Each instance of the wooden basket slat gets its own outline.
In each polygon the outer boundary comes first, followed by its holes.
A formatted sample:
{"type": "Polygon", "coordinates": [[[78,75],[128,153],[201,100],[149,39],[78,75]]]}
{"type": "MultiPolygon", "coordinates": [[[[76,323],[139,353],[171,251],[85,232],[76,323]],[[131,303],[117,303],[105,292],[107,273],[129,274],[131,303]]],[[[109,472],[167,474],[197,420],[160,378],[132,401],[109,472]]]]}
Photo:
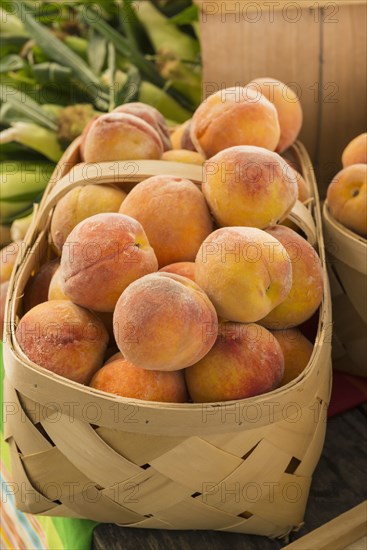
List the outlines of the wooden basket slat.
{"type": "MultiPolygon", "coordinates": [[[[312,357],[305,371],[295,380],[271,393],[244,400],[219,404],[165,404],[125,399],[88,388],[48,372],[27,359],[15,339],[15,326],[22,311],[22,295],[29,277],[49,252],[48,229],[54,205],[70,188],[92,182],[85,180],[85,165],[70,166],[80,159],[78,142],[64,156],[60,180],[50,182],[36,216],[36,221],[26,237],[27,252],[16,266],[6,307],[9,328],[4,346],[4,359],[9,399],[17,404],[7,427],[7,438],[13,449],[14,477],[27,480],[29,488],[38,484],[40,489],[54,478],[60,486],[69,477],[80,489],[72,497],[63,489],[56,502],[48,500],[52,489],[43,489],[42,505],[34,506],[30,497],[26,503],[18,502],[18,506],[34,513],[82,517],[140,528],[190,529],[210,529],[277,536],[287,533],[302,523],[311,477],[323,443],[326,407],[330,393],[330,343],[327,330],[331,325],[329,288],[325,275],[325,294],[320,312],[319,327],[312,357]],[[218,500],[218,494],[233,484],[263,483],[275,483],[274,502],[269,503],[264,493],[255,503],[246,498],[218,500]],[[292,482],[302,488],[302,499],[284,505],[282,494],[285,485],[292,482]],[[297,426],[284,414],[292,403],[297,403],[302,413],[297,426]],[[98,498],[96,503],[86,499],[80,487],[87,482],[98,498]],[[313,409],[322,402],[320,421],[315,423],[313,409]],[[92,403],[98,418],[91,419],[87,412],[92,403]],[[141,498],[131,499],[131,486],[141,498]],[[289,464],[294,464],[295,470],[288,473],[289,464]],[[214,494],[208,488],[207,482],[215,489],[214,494]],[[20,454],[14,445],[19,440],[20,454]],[[74,405],[71,419],[70,402],[74,405]]],[[[313,191],[313,201],[307,205],[297,204],[292,215],[318,250],[326,273],[316,184],[311,164],[301,144],[296,144],[291,151],[313,191]]],[[[107,164],[93,183],[131,184],[162,171],[201,182],[201,167],[158,162],[139,162],[137,173],[127,178],[127,164],[116,180],[111,181],[112,166],[107,164]]]]}
{"type": "Polygon", "coordinates": [[[333,218],[326,201],[323,208],[323,219],[326,242],[326,246],[328,253],[328,264],[333,298],[335,346],[333,355],[335,368],[348,373],[367,377],[367,343],[366,339],[367,327],[367,313],[366,309],[367,297],[367,240],[349,230],[333,218]]]}

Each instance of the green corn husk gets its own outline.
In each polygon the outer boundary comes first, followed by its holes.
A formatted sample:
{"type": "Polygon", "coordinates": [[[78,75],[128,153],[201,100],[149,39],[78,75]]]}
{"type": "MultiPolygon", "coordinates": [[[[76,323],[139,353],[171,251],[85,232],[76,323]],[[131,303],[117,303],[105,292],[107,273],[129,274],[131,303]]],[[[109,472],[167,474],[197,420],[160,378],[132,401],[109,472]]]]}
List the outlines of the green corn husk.
{"type": "MultiPolygon", "coordinates": [[[[136,97],[136,88],[134,87],[128,91],[124,102],[139,101],[153,106],[161,112],[164,117],[178,123],[183,122],[191,117],[192,113],[183,107],[170,96],[169,96],[165,90],[157,87],[151,83],[146,81],[142,81],[139,87],[138,97],[136,97]]],[[[115,74],[115,80],[114,84],[118,89],[118,94],[127,83],[128,75],[118,69],[115,74]]],[[[109,74],[107,70],[102,77],[107,85],[112,85],[109,79],[109,74]]]]}
{"type": "Polygon", "coordinates": [[[201,103],[202,89],[202,84],[201,71],[197,72],[196,67],[193,68],[177,59],[164,58],[158,62],[162,76],[176,89],[183,93],[197,106],[201,103]]]}
{"type": "Polygon", "coordinates": [[[21,20],[13,14],[8,12],[0,7],[0,32],[2,36],[5,35],[28,36],[28,34],[21,20]]]}
{"type": "Polygon", "coordinates": [[[72,72],[70,68],[61,65],[57,63],[51,62],[46,62],[42,63],[39,63],[32,66],[32,71],[35,77],[40,84],[52,83],[55,84],[64,84],[70,82],[72,76],[72,72]]]}
{"type": "Polygon", "coordinates": [[[84,38],[78,36],[70,35],[66,35],[63,39],[64,43],[74,52],[81,57],[84,61],[88,61],[88,41],[84,38]]]}
{"type": "Polygon", "coordinates": [[[169,18],[165,17],[160,11],[156,9],[152,3],[146,0],[142,0],[138,5],[137,14],[153,44],[155,51],[159,54],[169,55],[181,59],[191,61],[195,61],[198,57],[200,49],[198,41],[184,33],[171,23],[169,18]]]}
{"type": "Polygon", "coordinates": [[[0,84],[0,100],[5,103],[9,103],[21,113],[27,117],[32,117],[33,121],[51,130],[57,130],[57,125],[54,117],[44,111],[42,107],[28,95],[6,84],[0,84]]]}
{"type": "Polygon", "coordinates": [[[24,239],[32,221],[33,217],[33,211],[28,215],[24,217],[19,218],[13,221],[10,227],[10,236],[12,241],[24,240],[24,239]]]}
{"type": "Polygon", "coordinates": [[[0,63],[0,74],[9,72],[10,71],[16,71],[23,68],[25,64],[24,60],[19,56],[15,54],[10,54],[1,58],[0,63]]]}
{"type": "Polygon", "coordinates": [[[13,219],[18,217],[23,213],[25,214],[31,208],[33,203],[39,198],[46,186],[52,174],[54,167],[52,163],[42,162],[37,163],[25,161],[5,161],[0,163],[0,186],[1,190],[0,211],[0,219],[2,224],[10,223],[13,219]]]}
{"type": "Polygon", "coordinates": [[[13,141],[17,142],[43,154],[47,158],[52,161],[57,162],[61,157],[63,152],[58,141],[56,132],[42,127],[32,123],[18,121],[20,122],[13,122],[10,128],[8,128],[0,132],[0,145],[13,141]]]}

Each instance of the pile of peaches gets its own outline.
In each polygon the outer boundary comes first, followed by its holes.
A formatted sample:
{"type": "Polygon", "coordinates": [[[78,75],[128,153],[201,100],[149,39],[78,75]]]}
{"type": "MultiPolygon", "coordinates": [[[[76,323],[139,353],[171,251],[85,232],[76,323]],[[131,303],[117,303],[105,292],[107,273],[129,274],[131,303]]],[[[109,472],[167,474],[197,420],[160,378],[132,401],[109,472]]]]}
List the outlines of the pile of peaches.
{"type": "Polygon", "coordinates": [[[329,210],[334,218],[347,228],[361,236],[367,238],[367,132],[356,137],[348,144],[343,153],[342,158],[343,169],[336,175],[328,187],[327,198],[329,210]]]}
{"type": "Polygon", "coordinates": [[[268,392],[289,382],[302,372],[312,355],[313,345],[302,332],[305,323],[319,308],[323,294],[323,271],[318,254],[288,218],[296,200],[307,201],[311,194],[304,179],[281,155],[296,139],[302,125],[302,111],[298,98],[286,85],[272,79],[260,79],[246,86],[221,90],[204,100],[190,121],[170,133],[164,119],[154,108],[138,103],[127,104],[92,121],[83,133],[80,150],[83,161],[88,163],[145,159],[161,159],[202,165],[202,186],[164,171],[135,185],[129,192],[113,185],[84,185],[69,191],[54,208],[49,238],[58,257],[44,264],[27,284],[23,301],[24,313],[16,329],[16,338],[22,350],[31,361],[59,375],[102,391],[130,398],[164,402],[210,402],[236,400],[268,392]]]}

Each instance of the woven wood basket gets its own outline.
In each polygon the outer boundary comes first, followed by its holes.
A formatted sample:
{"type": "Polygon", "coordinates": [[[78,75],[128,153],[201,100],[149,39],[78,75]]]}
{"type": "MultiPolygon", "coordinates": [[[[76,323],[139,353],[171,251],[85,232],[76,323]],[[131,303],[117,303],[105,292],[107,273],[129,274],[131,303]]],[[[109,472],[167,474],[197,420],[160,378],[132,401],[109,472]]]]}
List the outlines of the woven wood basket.
{"type": "Polygon", "coordinates": [[[367,313],[366,309],[367,297],[367,240],[344,227],[333,218],[325,201],[323,211],[323,217],[326,247],[328,254],[328,266],[333,302],[334,341],[333,352],[333,365],[336,369],[356,375],[367,377],[367,313]]]}
{"type": "Polygon", "coordinates": [[[293,152],[313,189],[314,197],[307,207],[298,202],[291,216],[319,249],[325,272],[325,292],[320,312],[317,336],[312,357],[305,371],[288,385],[267,394],[234,402],[204,404],[165,404],[121,398],[83,386],[51,373],[28,360],[15,339],[15,328],[22,309],[22,295],[28,278],[48,252],[48,229],[54,205],[67,191],[80,184],[113,182],[123,187],[140,181],[149,175],[167,173],[187,177],[201,185],[201,167],[161,161],[105,163],[93,167],[79,164],[78,140],[68,150],[57,169],[59,180],[49,184],[12,276],[6,309],[7,338],[4,345],[5,381],[5,437],[11,448],[12,468],[17,505],[22,511],[43,515],[88,518],[101,522],[112,522],[129,527],[172,529],[209,529],[263,535],[275,537],[284,535],[302,524],[312,476],[323,446],[331,378],[331,312],[318,196],[311,165],[302,144],[295,144],[293,152]]]}
{"type": "Polygon", "coordinates": [[[204,73],[203,95],[208,95],[219,89],[240,84],[244,85],[257,77],[273,77],[291,85],[300,96],[305,115],[300,138],[305,145],[318,172],[318,182],[321,196],[325,196],[328,184],[341,167],[339,160],[346,143],[364,131],[367,112],[366,96],[367,92],[367,27],[365,23],[367,14],[367,0],[277,0],[273,2],[265,0],[195,0],[201,11],[201,38],[204,73]]]}

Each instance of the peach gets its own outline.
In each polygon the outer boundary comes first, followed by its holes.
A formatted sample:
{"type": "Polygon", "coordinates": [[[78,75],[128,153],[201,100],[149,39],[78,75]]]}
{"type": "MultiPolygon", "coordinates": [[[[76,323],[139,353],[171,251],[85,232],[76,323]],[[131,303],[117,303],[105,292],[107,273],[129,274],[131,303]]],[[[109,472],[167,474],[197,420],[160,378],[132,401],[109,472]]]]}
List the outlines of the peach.
{"type": "Polygon", "coordinates": [[[271,391],[279,386],[284,372],[284,360],[280,345],[265,328],[255,324],[221,323],[217,340],[208,354],[197,363],[184,371],[189,394],[194,402],[211,402],[243,399],[271,391]]]}
{"type": "Polygon", "coordinates": [[[19,253],[21,251],[22,241],[15,241],[2,248],[0,252],[0,283],[4,282],[10,279],[12,271],[19,253]]]}
{"type": "Polygon", "coordinates": [[[190,181],[182,178],[166,175],[150,177],[136,185],[123,202],[120,209],[120,213],[133,217],[143,226],[149,241],[155,252],[160,267],[176,262],[185,261],[193,261],[202,242],[212,231],[212,221],[203,195],[196,185],[190,181]]]}
{"type": "Polygon", "coordinates": [[[287,174],[289,173],[291,178],[295,175],[297,181],[298,193],[298,200],[304,203],[305,202],[312,197],[312,193],[310,187],[308,183],[297,169],[294,163],[285,159],[289,166],[287,174]]]}
{"type": "Polygon", "coordinates": [[[142,119],[154,128],[160,136],[163,145],[164,151],[170,150],[172,146],[170,138],[169,130],[164,117],[157,109],[150,105],[139,102],[131,102],[119,106],[114,109],[113,112],[125,113],[137,116],[137,117],[142,119]]]}
{"type": "Polygon", "coordinates": [[[296,141],[301,129],[303,121],[303,113],[300,101],[296,93],[288,86],[282,82],[273,78],[259,78],[250,82],[248,86],[264,95],[275,107],[278,113],[280,128],[280,138],[276,148],[277,152],[281,153],[290,147],[296,141]]]}
{"type": "Polygon", "coordinates": [[[125,113],[112,112],[99,116],[92,124],[87,132],[83,146],[83,154],[85,162],[98,162],[126,160],[147,159],[159,159],[163,152],[163,144],[160,136],[154,128],[144,120],[136,116],[125,113]]]}
{"type": "Polygon", "coordinates": [[[52,260],[43,264],[37,272],[28,280],[24,293],[23,303],[24,313],[37,305],[48,300],[49,287],[52,279],[59,266],[59,260],[52,260]]]}
{"type": "Polygon", "coordinates": [[[276,238],[259,229],[244,227],[227,227],[215,231],[204,241],[196,257],[195,281],[207,294],[214,305],[219,316],[227,320],[247,323],[259,321],[274,308],[285,300],[291,290],[292,282],[292,264],[285,249],[276,238]]]}
{"type": "Polygon", "coordinates": [[[327,196],[328,206],[333,217],[342,224],[353,231],[363,236],[367,235],[367,164],[355,164],[345,168],[336,175],[328,187],[327,196]]]}
{"type": "Polygon", "coordinates": [[[119,360],[123,360],[124,358],[121,352],[118,351],[118,352],[113,353],[107,360],[105,363],[105,365],[109,363],[118,359],[119,360]]]}
{"type": "Polygon", "coordinates": [[[99,370],[94,376],[90,384],[90,387],[103,391],[124,397],[143,400],[173,403],[181,403],[187,401],[188,398],[183,371],[177,371],[165,372],[143,369],[136,366],[130,362],[122,358],[110,361],[99,370]]]}
{"type": "Polygon", "coordinates": [[[162,156],[162,160],[172,161],[177,162],[192,164],[201,165],[203,164],[205,160],[203,156],[199,153],[195,151],[190,151],[183,149],[172,149],[172,150],[164,152],[162,156]]]}
{"type": "Polygon", "coordinates": [[[197,362],[209,351],[216,339],[218,326],[217,316],[213,306],[204,292],[193,281],[175,274],[160,272],[143,277],[130,285],[122,294],[117,303],[114,314],[114,328],[117,345],[125,358],[136,366],[150,370],[171,371],[182,369],[197,362]]]}
{"type": "Polygon", "coordinates": [[[203,193],[218,224],[223,227],[228,226],[240,226],[255,227],[263,229],[285,218],[295,204],[298,195],[296,175],[292,174],[286,162],[277,154],[262,148],[247,146],[239,146],[230,148],[220,152],[204,164],[203,177],[203,193]]]}
{"type": "Polygon", "coordinates": [[[342,155],[342,159],[343,167],[345,168],[351,165],[358,164],[367,164],[367,133],[363,133],[352,140],[347,146],[344,151],[342,155]]]}
{"type": "Polygon", "coordinates": [[[292,286],[288,295],[284,301],[273,309],[265,318],[260,321],[262,325],[274,329],[282,329],[292,327],[299,325],[310,318],[316,311],[320,305],[323,296],[324,282],[322,266],[319,256],[315,250],[304,238],[288,227],[280,226],[274,226],[266,230],[267,233],[278,240],[287,252],[292,264],[292,286]]]}
{"type": "Polygon", "coordinates": [[[57,204],[54,210],[51,222],[51,235],[52,241],[60,252],[66,239],[74,227],[83,220],[91,216],[101,213],[118,212],[122,202],[127,194],[117,187],[105,185],[91,185],[79,186],[68,192],[57,204]]]}
{"type": "Polygon", "coordinates": [[[157,260],[153,250],[140,223],[136,220],[118,213],[107,213],[94,215],[82,221],[72,230],[63,247],[61,259],[62,285],[63,292],[70,300],[79,305],[91,309],[104,312],[113,311],[117,301],[124,289],[132,282],[142,276],[157,270],[158,266],[157,260]]]}
{"type": "Polygon", "coordinates": [[[191,134],[191,124],[192,120],[189,119],[175,129],[171,135],[171,141],[173,149],[182,149],[192,151],[197,151],[191,139],[190,132],[191,134]]]}
{"type": "Polygon", "coordinates": [[[79,148],[81,161],[84,161],[85,157],[84,156],[84,148],[87,135],[95,120],[99,118],[100,115],[96,115],[90,119],[88,123],[85,126],[82,132],[80,139],[80,143],[79,148]]]}
{"type": "Polygon", "coordinates": [[[273,104],[264,96],[249,88],[236,87],[221,90],[205,99],[193,115],[191,127],[191,138],[196,149],[204,154],[207,159],[223,150],[234,146],[245,145],[259,146],[274,151],[278,144],[280,136],[280,129],[277,111],[273,104]]]}
{"type": "Polygon", "coordinates": [[[49,285],[48,292],[48,300],[70,300],[65,294],[63,290],[63,283],[61,267],[59,266],[53,275],[49,285]]]}
{"type": "Polygon", "coordinates": [[[308,364],[313,352],[313,344],[297,329],[287,329],[281,330],[272,331],[273,336],[276,338],[282,350],[284,358],[284,374],[280,385],[283,386],[298,377],[304,370],[308,364]]]}
{"type": "Polygon", "coordinates": [[[20,321],[16,330],[16,338],[22,350],[31,361],[52,372],[76,382],[87,384],[95,372],[101,367],[108,340],[107,332],[100,320],[90,312],[68,301],[56,301],[41,303],[25,314],[20,321]]]}
{"type": "Polygon", "coordinates": [[[177,274],[188,278],[195,282],[195,262],[178,262],[167,265],[158,271],[177,274]]]}
{"type": "Polygon", "coordinates": [[[4,328],[5,309],[6,303],[6,298],[9,284],[9,280],[6,281],[1,283],[0,286],[0,339],[2,339],[5,331],[4,328]]]}

